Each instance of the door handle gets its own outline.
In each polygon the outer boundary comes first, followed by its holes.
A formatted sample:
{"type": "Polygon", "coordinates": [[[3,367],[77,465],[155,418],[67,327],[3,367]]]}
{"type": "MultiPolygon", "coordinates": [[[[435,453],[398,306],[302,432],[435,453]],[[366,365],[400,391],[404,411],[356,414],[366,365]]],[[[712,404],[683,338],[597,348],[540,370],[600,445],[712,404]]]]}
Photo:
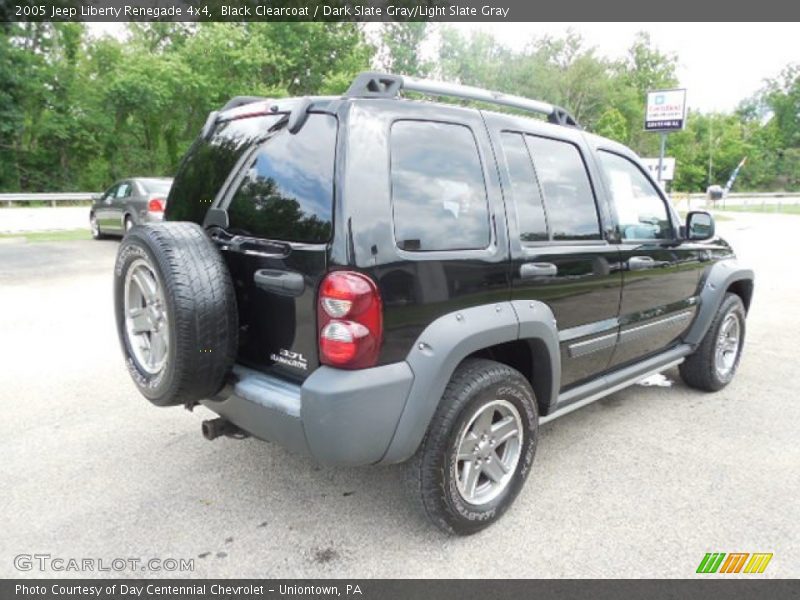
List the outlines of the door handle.
{"type": "Polygon", "coordinates": [[[553,276],[557,275],[558,270],[556,265],[552,263],[536,262],[529,263],[525,263],[520,266],[520,275],[522,279],[526,279],[531,278],[547,276],[553,276]]]}
{"type": "Polygon", "coordinates": [[[269,269],[259,269],[254,274],[254,281],[257,287],[265,291],[272,292],[284,296],[296,297],[303,294],[305,287],[305,282],[303,277],[300,273],[294,272],[269,269]]]}
{"type": "Polygon", "coordinates": [[[637,270],[642,270],[651,268],[655,266],[656,262],[652,257],[648,256],[633,256],[628,259],[628,267],[630,271],[637,270]]]}

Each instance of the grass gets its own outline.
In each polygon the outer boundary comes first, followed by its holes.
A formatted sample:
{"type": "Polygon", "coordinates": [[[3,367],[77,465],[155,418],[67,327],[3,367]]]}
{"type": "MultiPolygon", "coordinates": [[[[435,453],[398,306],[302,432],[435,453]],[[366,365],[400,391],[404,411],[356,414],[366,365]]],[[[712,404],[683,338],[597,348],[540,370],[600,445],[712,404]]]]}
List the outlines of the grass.
{"type": "Polygon", "coordinates": [[[755,212],[762,213],[785,214],[800,214],[800,204],[755,204],[751,205],[739,205],[717,206],[714,210],[730,212],[755,212]]]}
{"type": "Polygon", "coordinates": [[[0,234],[0,240],[13,238],[16,239],[24,239],[25,241],[34,243],[39,242],[71,241],[80,240],[91,240],[91,232],[87,229],[74,229],[67,230],[36,232],[4,233],[0,234]]]}

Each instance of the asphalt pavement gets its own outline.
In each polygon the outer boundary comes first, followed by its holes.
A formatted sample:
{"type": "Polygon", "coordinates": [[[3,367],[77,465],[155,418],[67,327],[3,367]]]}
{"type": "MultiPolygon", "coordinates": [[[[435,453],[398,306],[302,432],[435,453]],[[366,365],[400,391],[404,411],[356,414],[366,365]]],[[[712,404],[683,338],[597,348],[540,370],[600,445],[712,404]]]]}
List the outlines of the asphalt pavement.
{"type": "Polygon", "coordinates": [[[458,539],[441,535],[416,514],[406,497],[399,467],[322,468],[271,443],[201,438],[200,423],[211,412],[155,408],[137,393],[124,367],[113,322],[111,276],[117,242],[0,243],[0,404],[3,409],[0,443],[0,516],[0,577],[92,576],[313,577],[691,577],[706,552],[768,552],[774,555],[763,577],[800,577],[800,412],[799,377],[800,216],[740,215],[717,226],[758,273],[744,356],[735,382],[716,395],[686,389],[674,369],[666,372],[668,386],[635,386],[543,426],[532,475],[513,508],[498,524],[473,537],[458,539]],[[88,558],[109,567],[114,559],[193,559],[193,572],[125,568],[120,571],[55,571],[14,557],[45,553],[53,559],[88,558]]]}

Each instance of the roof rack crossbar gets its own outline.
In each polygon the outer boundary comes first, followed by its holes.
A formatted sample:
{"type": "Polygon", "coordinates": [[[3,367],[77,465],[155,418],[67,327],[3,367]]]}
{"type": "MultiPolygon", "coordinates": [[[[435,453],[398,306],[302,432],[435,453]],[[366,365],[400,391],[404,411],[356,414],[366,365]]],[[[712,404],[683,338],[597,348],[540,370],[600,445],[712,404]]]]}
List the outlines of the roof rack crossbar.
{"type": "Polygon", "coordinates": [[[577,122],[565,109],[545,102],[464,85],[414,78],[405,76],[373,72],[362,72],[355,79],[346,93],[346,97],[397,98],[402,90],[437,96],[445,96],[483,102],[511,107],[546,115],[549,122],[562,125],[578,127],[577,122]]]}

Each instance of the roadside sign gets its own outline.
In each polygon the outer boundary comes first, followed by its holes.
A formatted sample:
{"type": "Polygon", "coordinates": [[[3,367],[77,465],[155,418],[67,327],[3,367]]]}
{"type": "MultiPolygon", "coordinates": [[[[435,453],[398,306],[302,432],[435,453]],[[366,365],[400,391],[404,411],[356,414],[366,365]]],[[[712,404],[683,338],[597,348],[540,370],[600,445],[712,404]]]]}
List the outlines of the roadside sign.
{"type": "Polygon", "coordinates": [[[674,181],[675,165],[675,157],[664,157],[663,160],[660,177],[658,172],[659,158],[641,158],[641,161],[651,174],[657,181],[674,181]]]}
{"type": "Polygon", "coordinates": [[[645,120],[645,131],[664,131],[681,130],[685,127],[686,105],[686,89],[673,89],[671,90],[660,90],[648,92],[647,96],[645,120]]]}

